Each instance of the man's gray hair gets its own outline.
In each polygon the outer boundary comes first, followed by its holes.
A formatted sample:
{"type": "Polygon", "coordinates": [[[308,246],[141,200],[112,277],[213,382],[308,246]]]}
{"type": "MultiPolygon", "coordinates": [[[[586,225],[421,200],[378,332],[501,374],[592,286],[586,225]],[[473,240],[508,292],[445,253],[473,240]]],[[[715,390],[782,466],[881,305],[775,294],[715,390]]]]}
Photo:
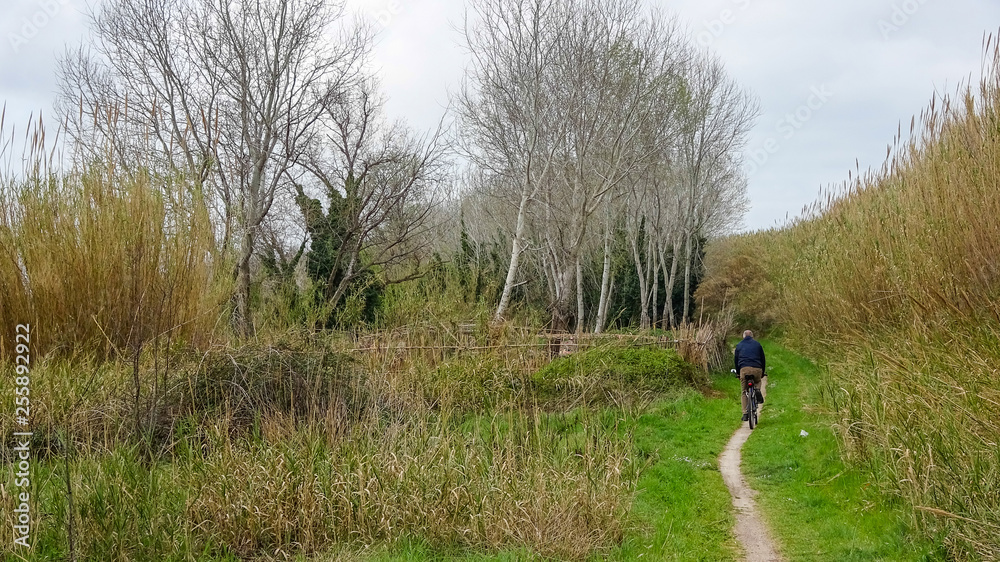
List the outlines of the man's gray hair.
{"type": "Polygon", "coordinates": [[[753,332],[750,330],[745,330],[743,334],[743,337],[753,337],[753,332]]]}

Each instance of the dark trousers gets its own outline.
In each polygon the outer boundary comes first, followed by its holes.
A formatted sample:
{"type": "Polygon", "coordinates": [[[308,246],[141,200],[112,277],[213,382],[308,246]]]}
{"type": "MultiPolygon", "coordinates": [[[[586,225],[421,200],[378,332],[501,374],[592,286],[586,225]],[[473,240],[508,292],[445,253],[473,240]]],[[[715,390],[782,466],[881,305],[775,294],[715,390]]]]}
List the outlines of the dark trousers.
{"type": "Polygon", "coordinates": [[[752,378],[754,382],[755,387],[759,389],[762,395],[766,397],[765,390],[766,378],[764,378],[762,369],[753,367],[743,367],[740,371],[741,397],[741,401],[743,413],[748,413],[748,405],[746,396],[742,392],[746,378],[752,378]]]}

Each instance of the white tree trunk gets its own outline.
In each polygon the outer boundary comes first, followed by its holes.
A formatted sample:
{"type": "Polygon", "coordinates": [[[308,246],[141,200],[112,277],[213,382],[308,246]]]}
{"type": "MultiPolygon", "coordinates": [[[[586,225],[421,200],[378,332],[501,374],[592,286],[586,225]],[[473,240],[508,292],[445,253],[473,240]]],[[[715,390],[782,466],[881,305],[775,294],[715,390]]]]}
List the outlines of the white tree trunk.
{"type": "Polygon", "coordinates": [[[594,333],[598,334],[602,333],[607,320],[607,310],[610,297],[611,265],[611,251],[610,228],[605,232],[604,251],[604,258],[600,298],[599,301],[597,319],[595,325],[594,333]]]}
{"type": "Polygon", "coordinates": [[[690,303],[690,290],[692,263],[692,242],[693,234],[689,232],[686,238],[685,265],[685,272],[684,293],[682,322],[686,325],[689,321],[690,303]]]}
{"type": "Polygon", "coordinates": [[[576,261],[577,296],[577,309],[576,332],[582,334],[584,327],[584,316],[585,312],[584,303],[584,296],[583,273],[582,263],[579,256],[576,261]]]}
{"type": "Polygon", "coordinates": [[[649,328],[648,297],[646,279],[646,273],[641,262],[641,257],[638,246],[637,236],[633,236],[631,242],[632,252],[640,287],[640,329],[645,330],[649,328]]]}
{"type": "Polygon", "coordinates": [[[530,200],[525,190],[522,195],[519,206],[512,246],[511,258],[504,286],[498,306],[494,316],[494,322],[503,322],[505,313],[509,305],[511,294],[514,287],[518,270],[520,255],[523,249],[523,239],[526,222],[526,216],[528,203],[530,200]]]}
{"type": "Polygon", "coordinates": [[[681,239],[678,237],[674,239],[669,274],[666,268],[666,261],[662,253],[662,246],[660,250],[662,266],[664,269],[666,294],[662,317],[669,322],[669,327],[673,328],[676,324],[673,307],[673,290],[676,283],[676,278],[678,266],[678,257],[681,247],[681,239]]]}
{"type": "Polygon", "coordinates": [[[653,241],[649,241],[649,253],[651,254],[652,284],[652,292],[651,303],[652,319],[651,317],[652,326],[655,330],[658,319],[658,310],[657,306],[658,300],[659,269],[658,254],[655,249],[653,241]]]}

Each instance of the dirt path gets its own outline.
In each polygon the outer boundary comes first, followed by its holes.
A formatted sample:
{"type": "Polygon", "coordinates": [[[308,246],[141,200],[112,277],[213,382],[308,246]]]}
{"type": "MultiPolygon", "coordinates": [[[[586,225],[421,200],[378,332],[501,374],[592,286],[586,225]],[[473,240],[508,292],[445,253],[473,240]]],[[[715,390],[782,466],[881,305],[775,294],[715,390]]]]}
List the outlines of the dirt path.
{"type": "Polygon", "coordinates": [[[754,491],[747,484],[740,470],[741,456],[741,448],[752,433],[745,422],[734,434],[719,457],[720,467],[724,481],[731,493],[736,511],[735,534],[745,553],[744,559],[748,562],[763,562],[782,561],[765,525],[759,515],[753,500],[754,491]]]}

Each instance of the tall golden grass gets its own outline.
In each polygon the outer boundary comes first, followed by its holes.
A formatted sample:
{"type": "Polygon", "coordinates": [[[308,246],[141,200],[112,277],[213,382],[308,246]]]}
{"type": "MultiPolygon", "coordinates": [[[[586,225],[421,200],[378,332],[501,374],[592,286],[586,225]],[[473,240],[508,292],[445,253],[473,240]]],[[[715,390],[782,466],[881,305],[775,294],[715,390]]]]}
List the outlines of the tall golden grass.
{"type": "MultiPolygon", "coordinates": [[[[274,341],[215,346],[207,351],[174,351],[169,372],[157,367],[157,351],[147,348],[140,357],[140,385],[146,389],[163,376],[160,399],[143,403],[144,439],[133,433],[132,368],[128,361],[68,360],[50,354],[34,367],[32,395],[35,462],[52,477],[40,480],[36,512],[48,514],[37,523],[39,548],[64,548],[68,515],[61,456],[72,450],[71,472],[78,553],[83,560],[196,559],[207,555],[283,559],[343,547],[356,550],[416,538],[441,551],[525,549],[540,557],[573,560],[593,559],[620,545],[633,523],[630,512],[639,476],[649,460],[638,453],[631,427],[641,406],[623,405],[613,411],[557,408],[566,397],[532,400],[529,375],[549,358],[534,333],[512,330],[503,336],[506,346],[439,351],[447,332],[431,337],[393,332],[361,337],[339,334],[290,333],[274,341]]],[[[13,367],[0,365],[0,399],[13,401],[13,367]]],[[[11,516],[16,496],[1,491],[12,487],[13,473],[0,473],[0,503],[11,516]]],[[[13,431],[12,420],[2,419],[0,430],[13,431]]]]}
{"type": "Polygon", "coordinates": [[[826,397],[840,414],[846,454],[871,465],[882,483],[899,493],[913,508],[914,520],[929,533],[940,534],[955,559],[1000,559],[1000,312],[1000,54],[994,37],[985,40],[986,66],[979,88],[966,87],[956,97],[936,97],[910,128],[912,141],[894,140],[886,166],[847,183],[842,193],[816,204],[806,217],[785,228],[735,237],[716,244],[708,258],[710,274],[700,296],[717,308],[728,301],[751,321],[784,327],[788,336],[830,363],[826,397]]]}
{"type": "Polygon", "coordinates": [[[0,330],[0,357],[10,358],[17,323],[32,324],[32,351],[37,356],[56,349],[66,355],[77,351],[97,352],[103,355],[137,349],[157,338],[178,338],[196,344],[205,344],[216,324],[225,296],[224,279],[217,279],[213,268],[215,239],[201,192],[181,177],[140,170],[130,174],[102,162],[63,171],[54,166],[45,151],[44,128],[39,121],[26,149],[28,166],[18,175],[7,170],[0,179],[0,330]]]}

